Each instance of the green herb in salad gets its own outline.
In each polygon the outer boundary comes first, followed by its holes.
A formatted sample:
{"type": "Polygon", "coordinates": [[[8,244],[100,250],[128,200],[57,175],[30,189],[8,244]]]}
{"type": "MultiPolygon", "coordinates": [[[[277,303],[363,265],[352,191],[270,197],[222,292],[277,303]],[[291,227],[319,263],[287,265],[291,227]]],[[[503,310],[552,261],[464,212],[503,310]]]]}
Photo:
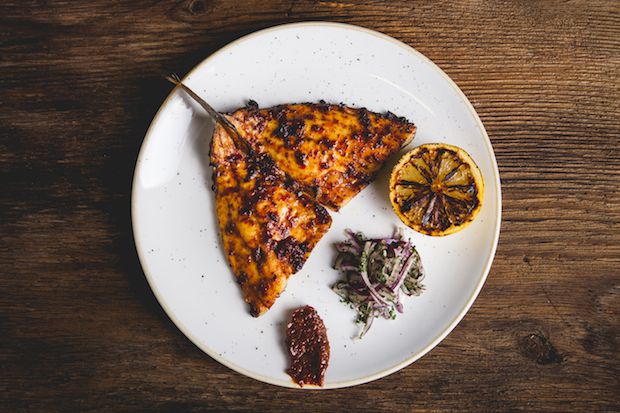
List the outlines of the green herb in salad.
{"type": "Polygon", "coordinates": [[[400,297],[401,291],[409,296],[421,294],[424,288],[421,282],[424,277],[424,273],[420,257],[414,245],[408,240],[403,240],[401,230],[396,230],[394,235],[389,238],[368,239],[363,234],[346,230],[348,239],[336,245],[338,252],[334,268],[340,271],[345,278],[334,285],[333,290],[348,304],[357,311],[356,322],[364,324],[358,338],[362,338],[370,328],[375,318],[395,319],[397,314],[404,312],[400,297]]]}

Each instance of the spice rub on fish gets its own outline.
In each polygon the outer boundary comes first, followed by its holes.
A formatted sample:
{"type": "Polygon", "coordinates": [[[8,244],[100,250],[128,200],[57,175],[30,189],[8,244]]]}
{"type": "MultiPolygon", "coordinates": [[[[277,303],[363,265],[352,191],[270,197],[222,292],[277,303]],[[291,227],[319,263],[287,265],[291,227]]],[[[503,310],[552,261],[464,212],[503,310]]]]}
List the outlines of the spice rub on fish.
{"type": "Polygon", "coordinates": [[[249,304],[251,314],[256,317],[269,309],[283,290],[290,276],[300,270],[314,247],[331,225],[331,218],[325,208],[304,192],[275,166],[269,155],[256,153],[237,142],[218,124],[215,130],[211,146],[211,162],[214,168],[215,205],[224,252],[243,293],[245,301],[249,304]]]}
{"type": "Polygon", "coordinates": [[[374,179],[378,171],[388,158],[413,139],[416,129],[415,125],[390,113],[378,114],[363,108],[353,108],[342,105],[334,105],[323,102],[279,105],[274,107],[261,109],[251,100],[247,106],[232,113],[227,118],[253,150],[267,154],[273,159],[278,168],[300,184],[323,205],[337,211],[374,179]]]}

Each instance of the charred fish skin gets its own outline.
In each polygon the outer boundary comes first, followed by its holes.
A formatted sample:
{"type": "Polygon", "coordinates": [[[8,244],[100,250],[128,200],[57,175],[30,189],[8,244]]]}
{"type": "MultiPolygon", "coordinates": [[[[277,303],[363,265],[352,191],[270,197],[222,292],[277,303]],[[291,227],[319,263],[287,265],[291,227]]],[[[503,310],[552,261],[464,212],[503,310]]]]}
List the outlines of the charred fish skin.
{"type": "Polygon", "coordinates": [[[336,105],[323,102],[280,105],[269,108],[259,109],[258,104],[252,100],[247,106],[231,113],[226,117],[255,152],[269,154],[278,168],[298,183],[321,204],[336,212],[372,181],[385,162],[402,147],[413,139],[416,129],[414,124],[389,112],[381,114],[362,108],[352,108],[341,104],[336,105]]]}
{"type": "Polygon", "coordinates": [[[275,165],[269,155],[241,150],[221,126],[217,124],[210,149],[215,195],[215,206],[224,252],[253,316],[259,316],[269,309],[286,286],[288,278],[301,269],[315,246],[331,225],[331,218],[323,206],[303,191],[281,171],[275,165]]]}

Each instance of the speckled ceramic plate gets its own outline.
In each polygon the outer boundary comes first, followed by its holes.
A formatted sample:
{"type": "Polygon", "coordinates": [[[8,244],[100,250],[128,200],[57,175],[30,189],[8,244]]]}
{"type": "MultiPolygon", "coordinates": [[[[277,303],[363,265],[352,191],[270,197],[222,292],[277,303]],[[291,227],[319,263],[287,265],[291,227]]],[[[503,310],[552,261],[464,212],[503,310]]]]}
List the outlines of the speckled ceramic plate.
{"type": "Polygon", "coordinates": [[[377,320],[363,340],[352,339],[358,331],[354,312],[342,304],[330,288],[339,276],[331,267],[334,257],[333,244],[342,239],[345,227],[363,231],[370,236],[389,236],[394,226],[402,225],[389,205],[387,178],[397,156],[383,169],[381,176],[338,213],[333,213],[333,226],[313,252],[302,270],[291,278],[287,288],[270,311],[259,318],[251,317],[221,250],[215,214],[208,151],[213,126],[207,115],[181,92],[174,92],[166,99],[147,132],[135,170],[132,201],[133,230],[139,256],[147,278],[159,302],[181,331],[212,358],[243,374],[279,386],[296,387],[285,373],[288,361],[283,342],[285,324],[293,308],[307,304],[314,306],[325,321],[331,346],[331,357],[324,388],[351,386],[377,379],[407,366],[437,345],[465,315],[481,288],[489,270],[498,240],[501,213],[500,182],[494,155],[484,127],[463,93],[435,64],[410,47],[383,34],[349,25],[326,23],[304,23],[275,27],[240,38],[206,59],[185,78],[185,82],[220,111],[230,111],[253,99],[262,106],[322,99],[381,112],[388,110],[414,121],[419,129],[409,148],[427,142],[445,142],[465,148],[479,165],[485,179],[485,197],[482,209],[474,223],[459,233],[438,239],[406,231],[417,246],[426,269],[426,293],[405,299],[405,313],[393,321],[377,320]]]}

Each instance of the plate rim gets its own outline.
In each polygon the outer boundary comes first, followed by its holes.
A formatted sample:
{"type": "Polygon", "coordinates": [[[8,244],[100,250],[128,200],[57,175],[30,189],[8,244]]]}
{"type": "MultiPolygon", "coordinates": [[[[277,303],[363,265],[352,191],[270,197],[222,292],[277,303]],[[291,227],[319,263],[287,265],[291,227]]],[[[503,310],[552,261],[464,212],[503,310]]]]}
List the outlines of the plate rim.
{"type": "Polygon", "coordinates": [[[214,58],[241,43],[271,32],[300,27],[329,27],[362,32],[397,45],[409,53],[415,55],[437,70],[440,75],[450,84],[464,102],[466,107],[473,116],[482,134],[491,157],[491,163],[496,191],[497,212],[495,217],[496,224],[493,236],[493,245],[475,288],[465,304],[444,330],[436,336],[421,350],[393,366],[360,378],[332,383],[321,387],[310,386],[300,387],[289,381],[275,379],[252,372],[224,358],[204,344],[179,320],[167,305],[152,276],[146,258],[146,253],[137,234],[139,230],[136,218],[138,213],[136,205],[138,175],[144,155],[146,145],[159,118],[177,89],[172,89],[163,102],[151,121],[142,141],[133,174],[131,192],[131,211],[132,233],[138,257],[146,279],[160,306],[178,329],[198,348],[216,361],[234,371],[256,380],[281,387],[308,390],[326,390],[350,387],[363,384],[383,378],[410,365],[428,353],[449,335],[466,315],[479,294],[489,274],[497,249],[501,225],[502,206],[501,183],[496,157],[489,137],[484,126],[472,104],[464,93],[452,79],[436,64],[423,54],[411,46],[386,34],[368,28],[346,23],[319,21],[305,21],[307,22],[287,23],[269,27],[245,35],[225,45],[208,56],[190,70],[182,79],[186,80],[214,58]]]}

